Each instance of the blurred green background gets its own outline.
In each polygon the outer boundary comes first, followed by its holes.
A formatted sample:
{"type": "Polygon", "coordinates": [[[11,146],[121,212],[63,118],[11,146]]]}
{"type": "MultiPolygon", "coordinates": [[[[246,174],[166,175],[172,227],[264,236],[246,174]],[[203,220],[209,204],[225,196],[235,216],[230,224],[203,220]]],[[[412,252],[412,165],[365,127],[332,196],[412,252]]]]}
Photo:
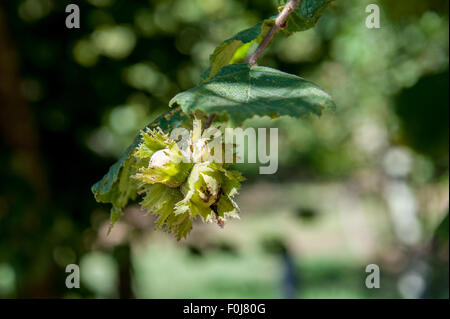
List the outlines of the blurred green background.
{"type": "Polygon", "coordinates": [[[276,13],[276,0],[158,0],[150,1],[100,0],[73,1],[49,0],[13,0],[0,2],[0,297],[134,298],[449,298],[448,231],[449,181],[448,0],[335,0],[314,29],[287,37],[279,34],[259,63],[310,79],[330,93],[337,103],[337,112],[297,120],[256,118],[246,123],[250,126],[279,127],[279,172],[274,175],[258,175],[258,165],[238,165],[247,178],[238,200],[242,211],[241,220],[229,222],[225,228],[198,223],[189,237],[179,242],[165,233],[153,231],[153,217],[143,215],[136,204],[129,207],[110,235],[106,236],[109,206],[96,203],[89,187],[103,176],[140,129],[167,110],[169,98],[197,84],[214,48],[229,36],[276,13]],[[73,262],[81,266],[81,289],[67,289],[65,267],[73,262]],[[77,3],[81,11],[81,29],[65,28],[66,4],[77,3]],[[365,7],[372,2],[381,7],[381,29],[367,29],[365,7]],[[365,266],[373,262],[381,268],[381,288],[367,290],[365,266]]]}

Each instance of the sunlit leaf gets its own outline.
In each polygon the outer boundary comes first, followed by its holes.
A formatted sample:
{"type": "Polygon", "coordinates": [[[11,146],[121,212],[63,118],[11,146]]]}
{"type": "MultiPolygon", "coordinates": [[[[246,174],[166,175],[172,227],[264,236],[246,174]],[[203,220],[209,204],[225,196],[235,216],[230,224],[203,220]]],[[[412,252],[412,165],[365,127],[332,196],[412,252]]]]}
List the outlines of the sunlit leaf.
{"type": "Polygon", "coordinates": [[[300,117],[310,113],[320,115],[323,109],[334,109],[335,105],[330,95],[314,84],[300,77],[267,67],[257,66],[251,66],[247,64],[233,64],[225,67],[214,77],[189,90],[178,94],[169,103],[172,107],[180,106],[187,115],[199,110],[207,114],[216,113],[229,120],[231,125],[239,125],[246,120],[256,115],[275,117],[283,115],[295,117],[300,117]]]}
{"type": "Polygon", "coordinates": [[[273,25],[275,17],[270,18],[265,20],[264,21],[238,33],[232,37],[226,40],[219,46],[218,46],[210,57],[210,67],[207,71],[204,76],[205,79],[209,79],[213,76],[223,67],[231,63],[244,59],[253,42],[259,43],[268,32],[273,25]]]}

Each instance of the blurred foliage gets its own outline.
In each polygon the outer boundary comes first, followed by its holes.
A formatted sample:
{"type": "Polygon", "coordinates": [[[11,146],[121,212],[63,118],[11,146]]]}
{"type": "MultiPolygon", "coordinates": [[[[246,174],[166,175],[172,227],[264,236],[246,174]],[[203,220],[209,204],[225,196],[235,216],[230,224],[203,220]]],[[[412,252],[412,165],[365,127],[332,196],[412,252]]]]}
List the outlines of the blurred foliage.
{"type": "Polygon", "coordinates": [[[106,238],[108,208],[96,204],[89,187],[98,180],[142,128],[168,109],[168,101],[177,93],[195,86],[208,66],[210,54],[219,43],[276,12],[278,1],[246,0],[164,0],[142,1],[106,0],[67,1],[55,0],[13,0],[0,3],[0,180],[0,297],[9,297],[215,297],[282,297],[277,282],[287,262],[280,252],[265,251],[264,239],[274,237],[284,245],[298,272],[297,297],[448,297],[448,249],[428,249],[434,231],[448,209],[448,0],[334,1],[314,29],[287,37],[278,35],[259,63],[310,79],[333,96],[338,112],[300,120],[281,117],[275,120],[256,117],[246,126],[279,127],[279,172],[272,176],[260,176],[256,165],[237,164],[249,179],[241,195],[242,220],[219,233],[216,228],[201,227],[189,240],[176,245],[168,238],[151,232],[153,220],[131,207],[124,222],[117,225],[113,234],[106,238]],[[380,262],[385,285],[378,291],[364,289],[365,264],[380,262]],[[80,263],[83,281],[79,290],[69,290],[64,286],[66,264],[80,263]],[[65,29],[65,5],[73,2],[81,7],[81,29],[65,29]],[[365,6],[377,2],[381,9],[381,29],[367,29],[365,6]],[[301,214],[316,211],[314,219],[305,221],[301,214]],[[401,241],[406,228],[412,237],[410,242],[401,241]],[[365,229],[358,224],[363,217],[369,221],[365,229]],[[423,294],[423,280],[430,283],[423,294]],[[395,212],[409,213],[398,219],[395,212]],[[375,232],[371,241],[364,237],[375,232]]]}

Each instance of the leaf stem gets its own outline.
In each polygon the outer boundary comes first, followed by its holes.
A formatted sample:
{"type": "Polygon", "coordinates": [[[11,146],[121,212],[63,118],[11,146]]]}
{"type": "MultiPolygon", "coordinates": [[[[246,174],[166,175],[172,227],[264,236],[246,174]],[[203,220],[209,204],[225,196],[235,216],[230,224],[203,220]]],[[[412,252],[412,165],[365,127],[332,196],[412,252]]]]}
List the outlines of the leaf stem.
{"type": "Polygon", "coordinates": [[[205,130],[209,128],[214,120],[216,115],[217,114],[214,113],[210,114],[206,122],[205,121],[204,130],[205,130]]]}
{"type": "Polygon", "coordinates": [[[246,62],[253,66],[253,65],[257,65],[257,61],[258,59],[271,41],[276,33],[281,29],[285,27],[286,23],[288,17],[292,12],[297,7],[301,0],[291,0],[287,2],[283,9],[279,14],[275,20],[274,24],[268,33],[256,49],[252,54],[247,60],[246,62]]]}

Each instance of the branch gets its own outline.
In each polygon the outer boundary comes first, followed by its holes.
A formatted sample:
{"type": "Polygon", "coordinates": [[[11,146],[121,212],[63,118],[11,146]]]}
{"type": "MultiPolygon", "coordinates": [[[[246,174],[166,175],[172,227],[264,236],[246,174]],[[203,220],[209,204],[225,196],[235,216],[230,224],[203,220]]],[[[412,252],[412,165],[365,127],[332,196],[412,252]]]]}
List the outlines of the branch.
{"type": "MultiPolygon", "coordinates": [[[[262,53],[271,41],[275,34],[281,29],[285,27],[288,16],[289,16],[299,4],[301,0],[290,0],[284,7],[275,20],[274,24],[271,29],[254,52],[247,60],[246,62],[252,65],[256,65],[258,59],[262,53]]],[[[203,129],[205,130],[210,127],[215,118],[216,114],[212,113],[207,120],[205,124],[203,129]]]]}
{"type": "Polygon", "coordinates": [[[292,12],[297,7],[301,0],[290,0],[284,7],[282,11],[281,11],[276,19],[274,24],[268,33],[264,38],[252,55],[248,58],[246,62],[253,66],[257,64],[258,59],[271,41],[276,33],[281,29],[285,27],[286,23],[288,17],[292,12]]]}

